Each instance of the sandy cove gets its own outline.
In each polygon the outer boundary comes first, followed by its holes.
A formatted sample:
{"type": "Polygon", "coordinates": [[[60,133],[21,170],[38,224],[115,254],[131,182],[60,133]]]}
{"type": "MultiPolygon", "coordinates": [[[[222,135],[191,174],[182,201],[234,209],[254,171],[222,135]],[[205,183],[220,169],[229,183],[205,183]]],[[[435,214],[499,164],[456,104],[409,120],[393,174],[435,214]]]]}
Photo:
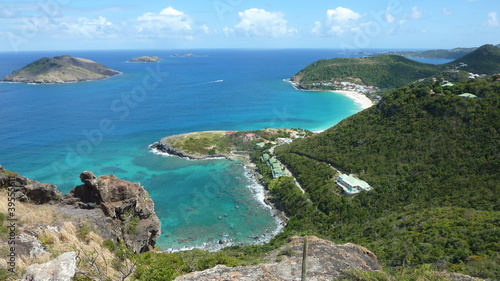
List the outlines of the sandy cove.
{"type": "Polygon", "coordinates": [[[374,103],[367,97],[365,95],[355,91],[341,90],[333,90],[330,92],[339,93],[355,101],[356,104],[362,108],[360,109],[365,109],[371,107],[374,103]]]}

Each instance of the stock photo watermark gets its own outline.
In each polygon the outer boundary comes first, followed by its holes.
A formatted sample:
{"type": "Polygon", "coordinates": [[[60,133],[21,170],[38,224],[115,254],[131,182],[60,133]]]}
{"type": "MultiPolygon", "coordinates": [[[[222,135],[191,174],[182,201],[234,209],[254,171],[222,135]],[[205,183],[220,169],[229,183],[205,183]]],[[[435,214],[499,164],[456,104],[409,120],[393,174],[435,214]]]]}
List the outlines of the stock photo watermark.
{"type": "Polygon", "coordinates": [[[213,2],[213,6],[218,16],[221,21],[225,19],[226,14],[232,12],[245,1],[241,0],[217,0],[213,2]]]}
{"type": "MultiPolygon", "coordinates": [[[[22,18],[22,23],[18,32],[8,32],[7,36],[12,49],[16,52],[20,51],[22,46],[27,44],[52,22],[57,18],[61,16],[62,6],[68,3],[70,0],[41,0],[36,3],[36,8],[33,14],[30,16],[22,18]]],[[[13,9],[8,7],[5,9],[13,9]]]]}
{"type": "Polygon", "coordinates": [[[369,16],[371,20],[358,29],[351,42],[342,41],[340,47],[346,57],[358,50],[366,48],[377,38],[381,36],[386,31],[392,28],[396,30],[401,26],[400,19],[403,9],[401,2],[398,0],[389,0],[385,8],[377,12],[371,12],[369,16]]]}
{"type": "Polygon", "coordinates": [[[128,118],[133,110],[145,102],[148,97],[154,94],[154,92],[165,80],[165,78],[169,76],[169,72],[162,72],[160,68],[160,64],[156,64],[156,68],[146,67],[145,69],[147,73],[143,78],[141,84],[134,87],[127,93],[122,94],[111,102],[109,109],[114,118],[104,118],[100,120],[93,129],[86,129],[82,130],[83,139],[73,146],[65,146],[66,154],[63,160],[52,162],[52,171],[61,178],[64,172],[76,167],[83,162],[83,157],[90,155],[103,141],[106,136],[111,134],[116,128],[116,122],[122,121],[128,118]]]}
{"type": "Polygon", "coordinates": [[[8,253],[6,259],[8,267],[8,271],[12,273],[16,273],[16,261],[17,257],[16,252],[17,228],[18,221],[16,215],[16,200],[15,193],[16,187],[21,186],[13,179],[9,179],[9,185],[7,190],[8,194],[7,212],[6,216],[8,235],[7,241],[8,247],[8,253]]]}

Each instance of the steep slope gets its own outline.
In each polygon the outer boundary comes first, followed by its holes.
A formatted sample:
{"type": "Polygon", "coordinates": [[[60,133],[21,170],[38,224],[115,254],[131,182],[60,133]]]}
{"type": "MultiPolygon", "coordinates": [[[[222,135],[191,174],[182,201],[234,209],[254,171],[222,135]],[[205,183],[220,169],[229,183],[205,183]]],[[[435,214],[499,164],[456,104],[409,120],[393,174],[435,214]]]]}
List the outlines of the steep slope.
{"type": "Polygon", "coordinates": [[[474,73],[482,74],[486,74],[490,75],[496,73],[500,73],[500,50],[498,47],[491,45],[484,45],[472,52],[450,63],[446,64],[446,66],[456,66],[462,64],[467,64],[461,69],[474,73]]]}
{"type": "MultiPolygon", "coordinates": [[[[500,271],[491,265],[500,262],[500,244],[493,242],[500,235],[499,220],[494,218],[500,217],[500,147],[500,83],[496,76],[459,83],[444,90],[437,84],[431,87],[413,85],[396,90],[382,98],[378,106],[370,108],[309,139],[296,141],[290,145],[277,148],[276,152],[280,160],[285,163],[306,191],[316,209],[295,209],[291,230],[304,231],[303,225],[336,241],[349,241],[370,247],[384,264],[395,266],[442,262],[447,266],[482,277],[498,278],[500,271]],[[346,197],[334,183],[335,174],[328,164],[338,167],[349,173],[356,173],[373,187],[372,191],[361,193],[352,198],[346,197]],[[475,93],[478,98],[464,98],[457,95],[466,92],[475,93]],[[422,217],[433,220],[423,229],[422,217]],[[397,238],[400,233],[407,235],[405,239],[397,238]],[[442,216],[443,212],[450,212],[453,216],[442,216]],[[469,218],[468,223],[461,219],[465,216],[469,218]],[[460,209],[441,209],[452,207],[460,209]]],[[[288,188],[279,186],[279,181],[273,189],[288,188]]]]}
{"type": "Polygon", "coordinates": [[[35,83],[39,84],[54,83],[61,83],[96,80],[104,79],[120,73],[103,65],[87,59],[71,57],[72,56],[57,56],[53,58],[43,58],[31,63],[23,68],[15,71],[11,74],[4,77],[1,81],[10,82],[35,83]]]}
{"type": "MultiPolygon", "coordinates": [[[[270,261],[267,263],[250,266],[228,267],[223,265],[199,272],[195,272],[176,278],[175,281],[187,281],[191,280],[206,281],[229,280],[251,281],[262,280],[292,281],[297,279],[301,274],[302,253],[304,237],[293,237],[290,242],[269,254],[264,259],[270,261]]],[[[377,260],[374,254],[367,249],[354,244],[337,245],[332,242],[312,236],[308,238],[307,261],[307,280],[331,280],[335,278],[347,278],[345,271],[357,269],[363,271],[373,271],[382,269],[377,260]]]]}
{"type": "Polygon", "coordinates": [[[55,185],[40,183],[5,169],[0,164],[0,246],[6,253],[0,260],[0,280],[20,280],[18,275],[31,265],[35,275],[42,274],[37,278],[25,280],[64,280],[45,277],[49,270],[40,270],[42,265],[33,265],[47,262],[49,258],[68,252],[77,252],[78,272],[96,280],[122,280],[123,274],[135,268],[129,259],[136,253],[142,253],[153,249],[161,231],[160,222],[154,210],[154,204],[148,193],[140,184],[119,179],[111,175],[96,177],[90,172],[84,172],[79,176],[84,184],[74,188],[70,194],[64,195],[60,193],[55,185]],[[4,278],[11,267],[16,267],[16,274],[10,275],[9,279],[4,278]],[[10,256],[6,255],[10,249],[10,256]]]}

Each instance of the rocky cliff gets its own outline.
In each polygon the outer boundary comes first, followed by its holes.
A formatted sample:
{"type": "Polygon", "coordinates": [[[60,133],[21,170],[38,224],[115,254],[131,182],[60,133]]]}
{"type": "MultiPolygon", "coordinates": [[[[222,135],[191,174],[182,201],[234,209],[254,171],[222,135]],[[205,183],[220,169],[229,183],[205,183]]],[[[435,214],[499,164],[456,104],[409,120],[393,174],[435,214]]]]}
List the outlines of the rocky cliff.
{"type": "Polygon", "coordinates": [[[57,190],[57,186],[50,184],[38,182],[19,175],[17,173],[6,170],[0,164],[0,188],[6,188],[10,187],[9,191],[12,195],[12,198],[21,202],[28,202],[38,204],[43,204],[47,203],[52,204],[58,203],[63,196],[63,194],[57,190]]]}
{"type": "MultiPolygon", "coordinates": [[[[267,255],[264,259],[271,261],[260,265],[229,267],[220,265],[210,269],[199,272],[194,272],[177,278],[175,281],[205,281],[228,280],[251,281],[263,280],[270,281],[283,281],[300,280],[302,268],[302,261],[303,237],[293,237],[291,241],[283,246],[267,255]]],[[[366,271],[382,270],[377,260],[376,256],[366,248],[353,244],[338,245],[330,241],[320,239],[312,235],[308,239],[309,243],[307,253],[307,281],[331,280],[344,277],[343,271],[355,269],[366,271]]]]}
{"type": "Polygon", "coordinates": [[[111,235],[116,239],[125,242],[126,246],[137,253],[145,252],[154,247],[155,243],[161,232],[160,226],[160,222],[154,211],[154,203],[145,189],[138,183],[130,182],[116,178],[114,175],[107,175],[96,177],[92,172],[86,171],[79,175],[83,185],[76,186],[64,200],[65,204],[70,204],[82,209],[90,209],[99,208],[103,213],[107,220],[95,220],[95,222],[103,231],[110,230],[107,235],[111,235]],[[111,225],[115,227],[109,229],[106,225],[111,225]]]}
{"type": "Polygon", "coordinates": [[[75,187],[69,194],[65,195],[58,191],[57,186],[28,179],[14,172],[9,171],[0,166],[0,187],[8,189],[8,195],[16,201],[37,204],[47,204],[54,205],[58,213],[66,215],[69,221],[90,224],[104,239],[111,239],[116,242],[123,241],[127,247],[137,253],[144,252],[154,247],[161,230],[160,222],[154,210],[154,203],[145,189],[140,184],[119,179],[112,175],[106,175],[97,177],[91,172],[86,171],[80,174],[80,178],[83,184],[75,187]]]}
{"type": "Polygon", "coordinates": [[[151,145],[150,144],[150,148],[159,152],[183,158],[186,158],[194,160],[196,159],[217,158],[224,158],[228,159],[230,158],[226,155],[219,153],[199,155],[197,154],[193,154],[187,153],[172,146],[172,145],[165,141],[165,140],[169,138],[170,137],[167,137],[162,139],[162,140],[151,145]]]}
{"type": "Polygon", "coordinates": [[[33,83],[40,84],[47,84],[62,83],[97,80],[101,80],[120,73],[120,72],[109,68],[103,65],[87,59],[68,56],[57,56],[53,58],[43,58],[31,63],[23,68],[15,71],[11,74],[4,77],[1,81],[10,82],[33,83]]]}

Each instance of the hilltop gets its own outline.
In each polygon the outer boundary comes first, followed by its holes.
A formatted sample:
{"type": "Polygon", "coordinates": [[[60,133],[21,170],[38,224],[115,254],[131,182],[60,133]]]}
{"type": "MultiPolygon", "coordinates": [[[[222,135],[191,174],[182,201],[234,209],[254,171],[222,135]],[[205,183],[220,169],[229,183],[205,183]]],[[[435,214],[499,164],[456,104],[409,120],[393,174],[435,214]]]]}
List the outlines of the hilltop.
{"type": "Polygon", "coordinates": [[[439,65],[425,64],[408,59],[401,56],[389,55],[381,55],[372,57],[360,58],[346,58],[322,59],[311,64],[297,73],[291,79],[300,89],[336,90],[340,89],[338,85],[342,82],[348,82],[361,85],[377,87],[381,89],[393,89],[401,87],[419,80],[435,76],[439,76],[451,81],[458,81],[467,77],[466,73],[470,72],[489,75],[500,72],[500,49],[492,45],[484,45],[461,58],[447,64],[439,65]]]}
{"type": "Polygon", "coordinates": [[[484,45],[479,48],[473,52],[466,55],[445,65],[451,67],[463,65],[463,69],[473,73],[483,74],[489,74],[500,73],[500,48],[492,45],[484,45]]]}
{"type": "MultiPolygon", "coordinates": [[[[450,49],[439,49],[420,51],[394,51],[378,53],[381,55],[396,55],[403,56],[409,58],[425,58],[448,59],[457,59],[462,57],[478,49],[477,47],[469,48],[462,48],[458,48],[450,49]]],[[[500,49],[500,44],[495,46],[500,49]]]]}
{"type": "Polygon", "coordinates": [[[57,56],[53,58],[43,58],[31,63],[19,70],[14,71],[13,73],[4,77],[1,81],[10,82],[30,83],[43,84],[63,83],[98,80],[105,79],[111,76],[119,74],[120,72],[109,68],[103,65],[87,59],[68,56],[57,56]]]}
{"type": "Polygon", "coordinates": [[[500,261],[498,238],[500,231],[497,219],[500,215],[499,152],[500,132],[500,86],[499,75],[457,83],[450,87],[442,87],[437,83],[433,85],[411,85],[393,91],[382,98],[378,105],[365,110],[342,121],[337,125],[308,139],[295,140],[292,144],[275,148],[275,153],[278,159],[285,164],[307,193],[307,197],[301,196],[288,178],[281,178],[270,183],[271,188],[282,200],[287,208],[290,218],[288,231],[292,233],[310,232],[323,235],[336,242],[349,241],[370,248],[386,266],[414,266],[425,264],[486,278],[498,278],[500,273],[498,265],[500,261]],[[349,198],[335,183],[337,173],[332,166],[346,173],[353,173],[370,184],[373,189],[349,198]],[[473,93],[476,97],[461,97],[462,93],[473,93]]]}
{"type": "Polygon", "coordinates": [[[437,67],[433,65],[421,63],[400,56],[388,55],[381,55],[381,56],[361,58],[336,58],[327,60],[323,59],[315,62],[306,67],[290,79],[302,89],[321,89],[325,82],[345,81],[358,84],[383,88],[394,88],[403,86],[409,83],[422,78],[431,76],[438,71],[437,67]]]}

